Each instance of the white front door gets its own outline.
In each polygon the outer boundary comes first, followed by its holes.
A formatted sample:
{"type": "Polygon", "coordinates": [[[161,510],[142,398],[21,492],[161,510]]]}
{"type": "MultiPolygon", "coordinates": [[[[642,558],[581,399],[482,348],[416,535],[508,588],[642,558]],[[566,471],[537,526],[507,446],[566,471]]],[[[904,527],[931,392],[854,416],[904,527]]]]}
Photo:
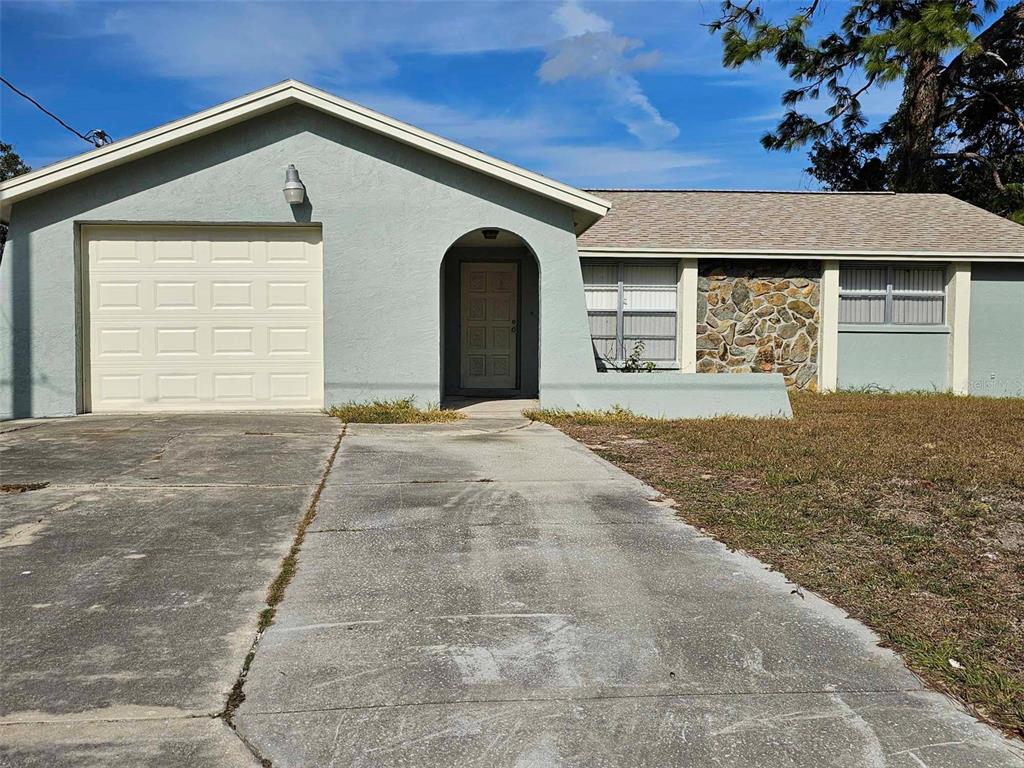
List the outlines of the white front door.
{"type": "Polygon", "coordinates": [[[517,370],[518,268],[517,263],[477,263],[463,262],[461,274],[461,385],[463,389],[516,389],[517,370]]]}
{"type": "Polygon", "coordinates": [[[317,409],[323,406],[322,246],[319,228],[299,227],[140,226],[83,226],[83,249],[86,255],[87,339],[86,409],[96,412],[131,411],[274,409],[317,409]]]}

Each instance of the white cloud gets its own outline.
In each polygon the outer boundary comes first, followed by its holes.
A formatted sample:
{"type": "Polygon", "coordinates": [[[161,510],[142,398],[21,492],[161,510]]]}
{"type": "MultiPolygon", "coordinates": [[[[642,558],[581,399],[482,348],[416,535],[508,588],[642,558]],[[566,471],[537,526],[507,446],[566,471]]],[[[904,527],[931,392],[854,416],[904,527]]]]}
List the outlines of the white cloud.
{"type": "Polygon", "coordinates": [[[451,139],[474,147],[563,182],[584,186],[635,186],[692,185],[718,176],[717,160],[707,155],[664,148],[624,147],[594,141],[586,135],[587,125],[569,114],[530,111],[512,116],[498,116],[470,109],[460,109],[389,92],[362,92],[352,98],[362,104],[451,139]]]}
{"type": "Polygon", "coordinates": [[[552,18],[560,25],[568,36],[577,36],[589,33],[612,33],[613,25],[609,21],[584,9],[574,0],[567,0],[552,14],[552,18]]]}
{"type": "Polygon", "coordinates": [[[465,7],[443,2],[330,3],[328,2],[127,3],[106,12],[98,33],[109,36],[115,51],[120,49],[158,75],[201,83],[218,93],[235,92],[291,77],[312,80],[328,78],[338,82],[373,82],[392,76],[398,70],[392,57],[406,53],[456,54],[508,50],[542,49],[553,37],[547,6],[533,3],[503,2],[487,3],[485,12],[469,13],[465,7]]]}
{"type": "Polygon", "coordinates": [[[661,54],[657,51],[639,52],[643,45],[642,41],[614,34],[611,22],[582,8],[576,0],[566,0],[552,15],[566,36],[548,46],[548,55],[537,72],[542,82],[555,83],[569,79],[595,80],[602,84],[616,119],[636,137],[650,145],[674,140],[679,134],[678,126],[663,117],[647,96],[632,73],[657,66],[661,54]]]}
{"type": "Polygon", "coordinates": [[[346,96],[360,104],[423,129],[487,152],[496,152],[504,148],[522,143],[579,137],[585,128],[578,120],[554,110],[517,112],[513,114],[495,114],[471,108],[461,109],[449,105],[432,102],[389,91],[357,91],[346,96]]]}
{"type": "Polygon", "coordinates": [[[641,41],[602,32],[592,32],[588,31],[559,41],[551,46],[551,52],[538,71],[541,81],[552,83],[570,78],[589,79],[602,78],[650,68],[658,64],[661,55],[655,51],[638,54],[628,59],[627,54],[643,46],[641,41]]]}
{"type": "Polygon", "coordinates": [[[750,124],[777,123],[785,116],[785,112],[780,107],[772,110],[735,118],[732,118],[732,122],[750,124]]]}
{"type": "Polygon", "coordinates": [[[667,149],[632,148],[609,145],[571,145],[552,143],[524,147],[519,151],[520,163],[547,176],[582,187],[647,187],[670,186],[681,187],[698,185],[718,176],[720,172],[715,159],[706,155],[667,149]]]}

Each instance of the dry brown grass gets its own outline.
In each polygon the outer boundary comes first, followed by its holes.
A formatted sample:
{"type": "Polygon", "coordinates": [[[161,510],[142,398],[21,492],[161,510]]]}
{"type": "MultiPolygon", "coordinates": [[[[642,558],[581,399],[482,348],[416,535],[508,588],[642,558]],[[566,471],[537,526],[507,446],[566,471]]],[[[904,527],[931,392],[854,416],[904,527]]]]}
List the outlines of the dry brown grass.
{"type": "Polygon", "coordinates": [[[445,410],[429,405],[425,408],[417,407],[412,397],[388,401],[352,402],[333,406],[327,410],[328,414],[348,423],[383,423],[387,424],[406,423],[435,423],[452,422],[465,418],[464,414],[457,411],[445,410]]]}
{"type": "Polygon", "coordinates": [[[982,717],[1012,733],[1024,736],[1024,400],[1002,400],[931,395],[836,394],[795,396],[793,421],[728,419],[674,422],[640,419],[624,412],[575,414],[535,412],[532,416],[548,421],[678,502],[679,515],[730,545],[750,552],[803,586],[815,590],[876,630],[927,682],[960,698],[982,717]]]}

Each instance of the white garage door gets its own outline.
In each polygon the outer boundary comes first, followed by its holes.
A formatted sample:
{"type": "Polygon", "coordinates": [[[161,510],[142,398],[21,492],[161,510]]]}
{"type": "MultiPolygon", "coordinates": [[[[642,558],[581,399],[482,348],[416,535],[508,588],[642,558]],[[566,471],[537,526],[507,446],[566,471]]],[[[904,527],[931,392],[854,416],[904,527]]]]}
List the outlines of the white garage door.
{"type": "Polygon", "coordinates": [[[319,229],[302,227],[122,226],[83,226],[83,250],[87,255],[86,274],[88,335],[85,404],[93,412],[130,411],[173,411],[320,408],[323,404],[322,240],[319,229]]]}

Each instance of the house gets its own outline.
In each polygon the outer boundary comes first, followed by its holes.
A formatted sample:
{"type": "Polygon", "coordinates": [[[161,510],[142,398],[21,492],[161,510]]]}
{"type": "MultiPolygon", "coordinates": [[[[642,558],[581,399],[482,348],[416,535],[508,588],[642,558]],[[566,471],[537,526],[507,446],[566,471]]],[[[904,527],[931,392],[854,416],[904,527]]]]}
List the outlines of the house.
{"type": "Polygon", "coordinates": [[[603,408],[618,404],[653,416],[788,415],[786,388],[829,390],[846,387],[947,390],[963,394],[1024,395],[1024,228],[943,195],[579,190],[506,163],[292,80],[0,184],[0,213],[11,229],[0,272],[0,416],[52,416],[86,412],[310,409],[350,400],[414,396],[424,404],[455,395],[539,397],[544,407],[603,408]],[[622,373],[630,356],[653,373],[622,373]]]}

